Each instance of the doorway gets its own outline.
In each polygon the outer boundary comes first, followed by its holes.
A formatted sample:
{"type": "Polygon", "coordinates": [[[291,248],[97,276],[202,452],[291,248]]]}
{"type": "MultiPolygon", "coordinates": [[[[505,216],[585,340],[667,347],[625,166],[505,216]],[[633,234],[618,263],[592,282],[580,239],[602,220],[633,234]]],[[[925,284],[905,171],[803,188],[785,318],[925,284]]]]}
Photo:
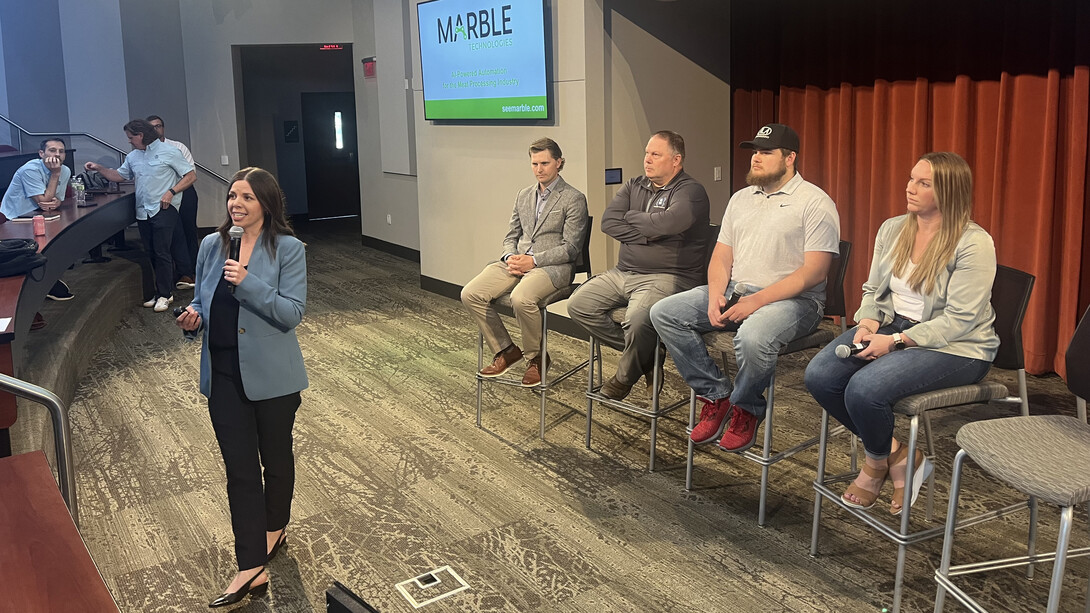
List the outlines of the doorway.
{"type": "Polygon", "coordinates": [[[355,114],[355,98],[353,92],[302,93],[302,126],[306,174],[306,188],[309,218],[313,220],[335,217],[358,216],[360,212],[360,193],[355,114]]]}
{"type": "MultiPolygon", "coordinates": [[[[352,92],[354,88],[351,44],[242,45],[233,47],[236,90],[236,114],[239,131],[239,167],[258,166],[270,171],[277,177],[286,199],[287,213],[297,219],[331,214],[321,201],[312,201],[308,196],[307,157],[302,105],[304,96],[313,93],[352,92]]],[[[355,161],[355,105],[350,101],[341,111],[343,140],[351,149],[355,161]]],[[[351,176],[356,195],[359,190],[358,173],[351,176]]],[[[346,211],[349,196],[335,201],[346,211]]],[[[354,208],[349,214],[360,215],[358,194],[354,208]]],[[[323,132],[320,121],[314,132],[319,135],[323,132]]],[[[313,166],[320,166],[323,162],[314,161],[313,166]]]]}

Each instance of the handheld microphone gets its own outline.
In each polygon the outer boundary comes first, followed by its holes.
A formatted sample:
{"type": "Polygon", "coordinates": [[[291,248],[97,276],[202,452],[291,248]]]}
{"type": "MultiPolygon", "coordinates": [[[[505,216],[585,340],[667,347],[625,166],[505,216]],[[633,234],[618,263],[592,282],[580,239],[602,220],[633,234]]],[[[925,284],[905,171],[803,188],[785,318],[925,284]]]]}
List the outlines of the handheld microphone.
{"type": "Polygon", "coordinates": [[[187,308],[182,306],[178,306],[174,308],[172,312],[175,318],[177,318],[184,314],[187,308]]]}
{"type": "MultiPolygon", "coordinates": [[[[228,259],[238,261],[240,256],[241,244],[241,240],[244,233],[243,227],[233,226],[228,231],[230,241],[228,259]]],[[[229,290],[233,295],[236,286],[233,284],[229,284],[229,290]]]]}
{"type": "Polygon", "coordinates": [[[732,293],[727,299],[727,303],[721,312],[725,312],[735,305],[738,301],[748,290],[747,286],[743,283],[736,284],[732,293]]]}
{"type": "Polygon", "coordinates": [[[864,343],[844,344],[840,345],[835,348],[835,355],[839,358],[844,359],[856,354],[868,347],[869,342],[862,342],[864,343]]]}

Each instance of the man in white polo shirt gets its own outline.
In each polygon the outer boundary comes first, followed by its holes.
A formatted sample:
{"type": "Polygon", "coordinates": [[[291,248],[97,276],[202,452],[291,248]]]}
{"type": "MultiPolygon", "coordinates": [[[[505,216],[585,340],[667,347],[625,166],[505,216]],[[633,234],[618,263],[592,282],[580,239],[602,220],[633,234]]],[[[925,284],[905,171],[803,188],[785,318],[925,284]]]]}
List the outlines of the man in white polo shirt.
{"type": "MultiPolygon", "coordinates": [[[[194,269],[198,250],[198,233],[196,223],[198,204],[198,195],[194,184],[182,191],[181,204],[179,208],[180,220],[172,242],[172,252],[176,263],[188,260],[188,269],[194,269]]],[[[156,115],[150,115],[146,119],[158,133],[160,141],[178,148],[188,162],[195,165],[193,156],[187,146],[179,141],[171,139],[165,137],[165,124],[162,118],[156,115]]],[[[179,275],[179,279],[175,284],[176,289],[191,289],[195,286],[193,276],[179,275]]]]}
{"type": "Polygon", "coordinates": [[[753,445],[766,409],[765,391],[775,370],[779,351],[789,342],[813,331],[822,318],[827,272],[839,249],[839,217],[834,203],[824,191],[803,179],[797,170],[799,137],[791,127],[781,124],[769,124],[761,128],[753,140],[740,143],[740,147],[753,150],[746,188],[734,193],[725,211],[718,240],[708,266],[708,284],[661,300],[651,308],[651,320],[684,379],[705,404],[689,438],[698,445],[719,439],[720,449],[740,453],[753,445]],[[722,329],[737,331],[733,342],[738,368],[734,382],[722,372],[708,353],[701,334],[722,329]],[[727,297],[741,296],[734,304],[727,297]]]}

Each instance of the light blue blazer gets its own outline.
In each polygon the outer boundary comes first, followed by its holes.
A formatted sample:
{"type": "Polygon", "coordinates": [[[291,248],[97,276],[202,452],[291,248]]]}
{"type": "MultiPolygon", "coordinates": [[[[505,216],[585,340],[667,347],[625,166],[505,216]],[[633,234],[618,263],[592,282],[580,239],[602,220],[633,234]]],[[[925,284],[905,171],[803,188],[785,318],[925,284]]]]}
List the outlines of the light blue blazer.
{"type": "MultiPolygon", "coordinates": [[[[235,289],[234,296],[240,303],[238,327],[239,364],[244,390],[248,399],[255,401],[273,398],[300,391],[309,385],[295,331],[304,314],[307,288],[305,249],[303,243],[293,236],[281,235],[275,256],[269,253],[260,237],[251,255],[246,276],[235,289]]],[[[210,395],[211,366],[207,335],[207,318],[215,290],[222,276],[226,254],[218,233],[211,233],[202,242],[197,257],[194,298],[190,304],[202,318],[202,348],[200,366],[200,390],[206,397],[210,395]]]]}

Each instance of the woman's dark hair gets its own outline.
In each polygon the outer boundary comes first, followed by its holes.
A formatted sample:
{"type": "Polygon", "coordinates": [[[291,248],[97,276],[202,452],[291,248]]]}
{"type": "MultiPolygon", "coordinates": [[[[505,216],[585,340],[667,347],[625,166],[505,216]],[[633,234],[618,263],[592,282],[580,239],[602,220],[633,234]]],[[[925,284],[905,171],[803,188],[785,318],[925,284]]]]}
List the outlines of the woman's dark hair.
{"type": "Polygon", "coordinates": [[[159,136],[156,130],[148,121],[141,119],[134,119],[123,125],[123,130],[127,133],[133,135],[142,135],[142,143],[146,146],[157,140],[159,136]]]}
{"type": "MultiPolygon", "coordinates": [[[[283,194],[276,180],[270,172],[256,167],[248,167],[237,171],[230,181],[229,190],[239,181],[247,181],[263,210],[262,242],[271,255],[275,255],[279,235],[294,236],[294,232],[287,220],[283,194]]],[[[224,222],[216,229],[221,238],[221,243],[225,253],[229,246],[229,230],[234,224],[228,211],[224,222]]]]}

